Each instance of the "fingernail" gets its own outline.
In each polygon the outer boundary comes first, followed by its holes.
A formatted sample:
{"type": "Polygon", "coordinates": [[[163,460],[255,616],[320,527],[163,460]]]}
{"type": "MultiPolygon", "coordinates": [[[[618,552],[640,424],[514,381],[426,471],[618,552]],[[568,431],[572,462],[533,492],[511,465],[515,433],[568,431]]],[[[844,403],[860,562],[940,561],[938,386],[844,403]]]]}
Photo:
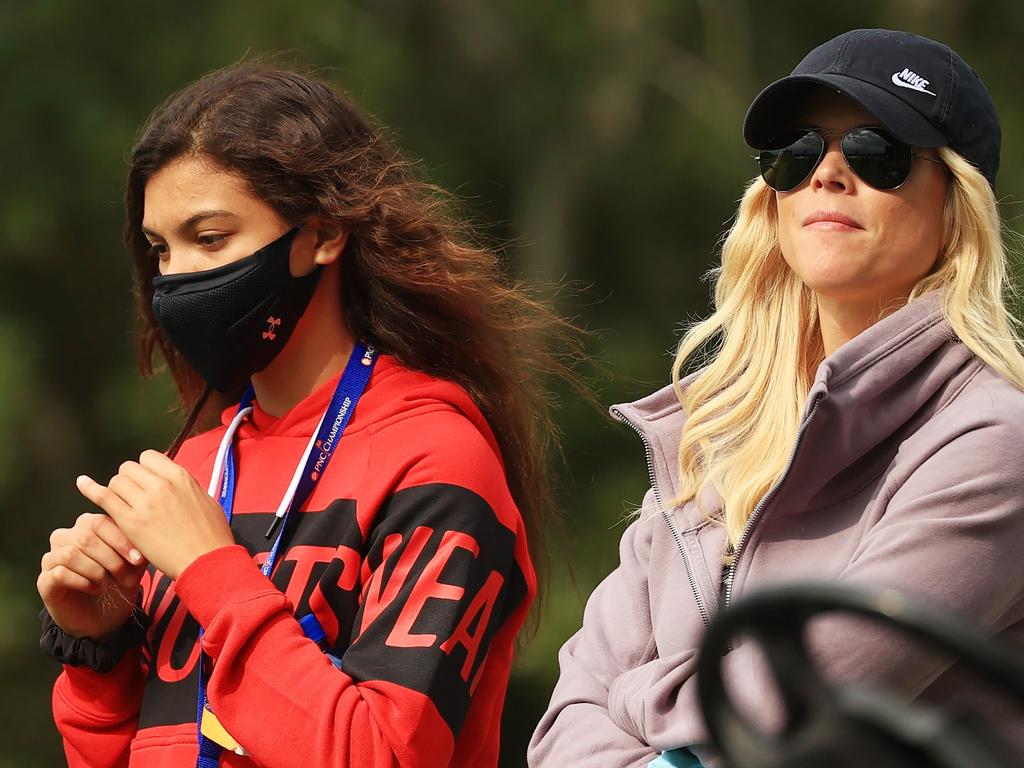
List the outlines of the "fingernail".
{"type": "Polygon", "coordinates": [[[88,476],[83,474],[78,476],[75,481],[77,486],[80,487],[87,481],[89,480],[88,476]]]}
{"type": "Polygon", "coordinates": [[[132,562],[137,563],[141,562],[142,558],[142,554],[136,549],[131,549],[129,553],[129,558],[132,562]]]}

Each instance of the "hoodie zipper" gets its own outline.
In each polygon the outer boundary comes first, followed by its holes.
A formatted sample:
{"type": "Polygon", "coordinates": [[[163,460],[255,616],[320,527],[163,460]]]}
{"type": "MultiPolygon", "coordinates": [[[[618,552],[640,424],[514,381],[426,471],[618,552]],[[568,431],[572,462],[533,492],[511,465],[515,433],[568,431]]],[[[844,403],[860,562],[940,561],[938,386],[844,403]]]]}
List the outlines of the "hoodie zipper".
{"type": "Polygon", "coordinates": [[[792,450],[785,468],[782,474],[757,505],[749,518],[733,553],[723,586],[722,611],[729,607],[732,596],[733,583],[740,557],[761,512],[768,502],[775,494],[787,476],[792,465],[802,437],[813,417],[825,393],[820,391],[816,396],[808,415],[800,425],[792,450]]]}
{"type": "Polygon", "coordinates": [[[644,447],[648,471],[657,509],[667,524],[683,561],[692,592],[703,622],[706,628],[710,626],[710,614],[700,593],[693,571],[689,556],[684,546],[681,535],[672,516],[666,510],[655,476],[653,464],[653,455],[650,443],[646,436],[639,427],[625,417],[618,408],[612,408],[611,412],[614,417],[631,428],[642,440],[644,447]]]}

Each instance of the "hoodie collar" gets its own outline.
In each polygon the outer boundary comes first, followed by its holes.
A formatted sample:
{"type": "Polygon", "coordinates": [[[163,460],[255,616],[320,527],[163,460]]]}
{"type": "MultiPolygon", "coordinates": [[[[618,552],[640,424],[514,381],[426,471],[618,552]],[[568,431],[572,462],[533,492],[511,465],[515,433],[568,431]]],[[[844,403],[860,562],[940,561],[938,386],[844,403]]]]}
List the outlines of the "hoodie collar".
{"type": "MultiPolygon", "coordinates": [[[[500,447],[487,421],[473,399],[464,388],[455,382],[407,367],[390,354],[380,354],[363,395],[353,413],[345,431],[346,436],[365,430],[375,431],[422,413],[431,413],[441,409],[461,414],[480,432],[495,455],[503,462],[500,447]]],[[[239,427],[236,439],[261,439],[265,437],[282,437],[308,440],[315,430],[328,406],[343,372],[339,372],[280,417],[275,417],[260,408],[258,401],[253,401],[253,412],[239,427]]],[[[237,411],[237,403],[222,411],[221,422],[228,425],[237,411]]]]}
{"type": "MultiPolygon", "coordinates": [[[[239,428],[238,439],[268,437],[268,436],[308,438],[316,429],[333,396],[344,370],[337,373],[282,415],[276,416],[265,411],[255,399],[252,404],[253,411],[239,428]]],[[[380,355],[375,365],[362,402],[368,397],[371,390],[394,375],[400,369],[394,359],[386,355],[380,355]]],[[[365,407],[355,409],[345,433],[354,433],[367,424],[366,412],[373,409],[365,407]]],[[[238,409],[237,403],[222,411],[221,422],[225,425],[230,423],[238,409]]]]}
{"type": "MultiPolygon", "coordinates": [[[[939,289],[924,294],[868,328],[820,362],[802,412],[806,425],[788,475],[801,477],[796,486],[797,497],[790,496],[786,505],[817,505],[858,490],[854,486],[874,477],[872,463],[891,454],[883,448],[899,441],[944,404],[943,394],[950,380],[964,374],[974,354],[956,338],[944,316],[939,289]]],[[[628,423],[645,440],[652,477],[665,500],[678,493],[677,450],[686,415],[670,385],[636,402],[611,406],[612,416],[628,423]]],[[[700,374],[699,370],[681,380],[683,389],[700,374]]]]}

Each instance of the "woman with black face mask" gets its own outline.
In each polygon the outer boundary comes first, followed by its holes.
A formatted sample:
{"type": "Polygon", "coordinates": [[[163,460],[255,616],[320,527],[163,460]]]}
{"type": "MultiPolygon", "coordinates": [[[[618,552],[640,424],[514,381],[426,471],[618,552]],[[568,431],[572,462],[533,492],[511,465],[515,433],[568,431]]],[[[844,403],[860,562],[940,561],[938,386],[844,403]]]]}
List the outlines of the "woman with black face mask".
{"type": "Polygon", "coordinates": [[[104,484],[82,475],[77,488],[100,509],[53,533],[37,585],[45,605],[43,646],[65,665],[53,691],[54,715],[71,766],[294,765],[377,766],[496,765],[501,708],[517,635],[536,592],[541,521],[548,505],[543,447],[552,431],[541,377],[552,372],[573,379],[549,349],[576,344],[573,329],[503,278],[496,254],[479,246],[449,214],[443,193],[418,179],[384,136],[324,81],[292,71],[249,65],[213,73],[183,90],[152,116],[132,154],[127,193],[127,241],[134,263],[142,373],[150,375],[157,353],[167,364],[189,417],[169,452],[147,450],[104,484]]]}

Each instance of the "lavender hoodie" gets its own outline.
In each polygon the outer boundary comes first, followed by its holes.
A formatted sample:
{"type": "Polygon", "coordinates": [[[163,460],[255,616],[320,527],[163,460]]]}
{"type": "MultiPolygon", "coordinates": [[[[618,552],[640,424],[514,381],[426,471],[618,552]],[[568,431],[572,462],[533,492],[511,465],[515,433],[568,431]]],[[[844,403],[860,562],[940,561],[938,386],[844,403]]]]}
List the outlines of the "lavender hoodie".
{"type": "MultiPolygon", "coordinates": [[[[956,339],[941,311],[938,292],[932,291],[883,319],[835,351],[819,365],[786,472],[758,505],[736,562],[729,600],[769,584],[811,579],[890,586],[929,601],[1024,649],[1024,395],[956,339]]],[[[620,565],[593,592],[584,611],[583,627],[559,651],[561,675],[528,749],[530,767],[645,766],[662,751],[706,741],[706,732],[696,698],[695,659],[707,622],[721,609],[724,529],[702,517],[693,501],[669,510],[666,505],[677,493],[676,450],[686,416],[670,386],[632,404],[613,406],[611,413],[637,431],[645,444],[652,483],[637,520],[628,527],[620,541],[620,565]]],[[[836,617],[814,628],[808,641],[829,679],[866,681],[931,702],[967,701],[1024,750],[1024,715],[949,662],[894,632],[836,617]]],[[[779,706],[760,655],[743,643],[723,659],[726,680],[741,705],[767,724],[779,722],[779,706]]],[[[721,499],[711,492],[702,497],[711,510],[720,506],[721,499]]]]}

